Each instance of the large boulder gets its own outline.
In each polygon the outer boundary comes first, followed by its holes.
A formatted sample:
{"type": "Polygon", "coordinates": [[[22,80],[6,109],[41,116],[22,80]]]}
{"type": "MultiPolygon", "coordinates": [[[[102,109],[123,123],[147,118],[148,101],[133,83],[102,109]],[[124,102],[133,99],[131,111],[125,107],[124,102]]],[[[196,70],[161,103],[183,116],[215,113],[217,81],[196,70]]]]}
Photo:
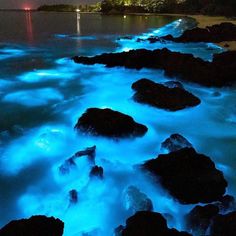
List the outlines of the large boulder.
{"type": "Polygon", "coordinates": [[[179,134],[172,134],[172,135],[163,142],[162,141],[161,148],[161,149],[166,150],[169,152],[172,152],[177,151],[183,148],[189,148],[193,147],[192,145],[186,138],[179,134]]]}
{"type": "Polygon", "coordinates": [[[129,186],[124,192],[124,196],[125,206],[127,210],[131,210],[133,214],[137,212],[138,211],[151,211],[153,210],[153,206],[152,202],[150,198],[148,198],[146,194],[141,192],[139,189],[134,186],[129,186]]]}
{"type": "Polygon", "coordinates": [[[94,135],[98,135],[117,138],[136,136],[142,136],[148,131],[147,127],[141,124],[136,123],[133,118],[117,111],[114,111],[110,109],[106,109],[90,108],[79,118],[75,128],[85,133],[88,133],[94,135]]]}
{"type": "Polygon", "coordinates": [[[159,213],[143,211],[140,211],[126,220],[126,226],[124,227],[120,226],[116,231],[116,235],[119,236],[191,236],[191,235],[185,232],[180,232],[174,229],[170,229],[167,227],[167,223],[163,216],[159,213]]]}
{"type": "MultiPolygon", "coordinates": [[[[205,28],[198,28],[198,27],[188,30],[187,30],[180,36],[181,37],[175,38],[171,35],[164,36],[162,39],[165,40],[170,40],[176,42],[184,42],[182,43],[191,42],[210,42],[217,43],[225,41],[236,41],[236,25],[234,24],[225,22],[217,25],[209,26],[205,28]]],[[[158,39],[159,38],[155,39],[158,40],[158,39]]]]}
{"type": "Polygon", "coordinates": [[[159,84],[147,79],[141,79],[132,84],[132,89],[136,92],[133,97],[135,101],[139,102],[140,103],[148,104],[155,107],[172,111],[175,111],[190,107],[196,106],[200,104],[200,100],[195,96],[184,89],[178,87],[170,88],[161,84],[159,84]]]}
{"type": "Polygon", "coordinates": [[[63,236],[64,224],[61,220],[51,217],[49,218],[45,216],[32,216],[31,218],[27,219],[16,220],[12,221],[6,225],[1,229],[0,230],[0,236],[63,236]]]}
{"type": "Polygon", "coordinates": [[[210,232],[210,236],[235,236],[236,234],[236,211],[235,211],[225,215],[219,215],[215,217],[211,226],[210,232]]]}
{"type": "Polygon", "coordinates": [[[173,196],[181,202],[185,204],[204,203],[208,203],[219,200],[224,194],[227,186],[227,183],[224,177],[222,172],[216,169],[215,165],[210,158],[202,154],[198,154],[193,148],[185,148],[174,152],[160,155],[155,159],[150,160],[144,163],[142,167],[152,173],[169,192],[173,196]]]}
{"type": "Polygon", "coordinates": [[[218,215],[219,211],[219,208],[216,206],[212,204],[208,204],[210,205],[202,206],[197,206],[192,209],[189,214],[186,215],[186,223],[187,229],[194,233],[196,235],[205,235],[206,232],[210,225],[213,218],[218,215]]]}
{"type": "Polygon", "coordinates": [[[114,53],[106,53],[92,57],[74,57],[73,60],[77,63],[81,63],[91,65],[98,63],[100,64],[104,64],[108,67],[123,66],[127,68],[139,69],[143,68],[164,69],[167,76],[197,83],[206,86],[212,86],[219,87],[231,85],[236,82],[236,51],[228,52],[221,54],[215,55],[212,62],[205,61],[199,58],[195,58],[192,54],[185,54],[171,51],[165,48],[164,49],[148,50],[144,49],[132,50],[128,52],[114,53]]]}

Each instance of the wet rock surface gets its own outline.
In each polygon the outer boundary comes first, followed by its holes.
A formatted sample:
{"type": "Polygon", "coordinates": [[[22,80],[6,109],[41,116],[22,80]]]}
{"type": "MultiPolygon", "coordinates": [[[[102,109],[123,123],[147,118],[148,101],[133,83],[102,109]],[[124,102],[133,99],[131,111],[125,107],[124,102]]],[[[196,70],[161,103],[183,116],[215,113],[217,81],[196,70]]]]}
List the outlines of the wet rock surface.
{"type": "Polygon", "coordinates": [[[51,217],[49,218],[45,216],[32,216],[31,218],[12,221],[6,225],[1,229],[0,230],[0,235],[3,236],[62,236],[63,234],[64,228],[64,224],[61,220],[51,217]]]}
{"type": "Polygon", "coordinates": [[[153,210],[153,206],[152,202],[145,193],[142,193],[139,189],[134,186],[129,186],[125,191],[124,195],[125,205],[125,206],[127,210],[131,210],[133,214],[137,212],[138,211],[151,211],[153,210]]]}
{"type": "Polygon", "coordinates": [[[236,219],[236,211],[223,215],[219,215],[214,218],[210,231],[210,235],[213,236],[235,236],[236,234],[236,223],[235,225],[236,219]]]}
{"type": "Polygon", "coordinates": [[[183,148],[190,148],[194,147],[192,145],[186,138],[179,134],[172,134],[172,135],[163,142],[162,141],[161,148],[161,149],[166,150],[169,152],[177,151],[183,148]]]}
{"type": "Polygon", "coordinates": [[[133,99],[138,102],[141,103],[147,104],[155,107],[172,111],[175,111],[190,107],[196,106],[200,104],[200,99],[199,99],[195,96],[189,92],[183,89],[178,87],[170,88],[161,84],[159,84],[147,79],[141,79],[132,84],[132,89],[135,90],[135,95],[134,93],[133,99]]]}
{"type": "Polygon", "coordinates": [[[102,167],[98,166],[94,166],[94,168],[93,166],[90,172],[90,177],[96,177],[102,179],[104,175],[104,171],[102,167]]]}
{"type": "Polygon", "coordinates": [[[116,230],[116,236],[158,236],[191,236],[191,235],[185,232],[180,232],[174,229],[170,229],[167,227],[167,223],[163,216],[161,214],[153,212],[141,211],[140,211],[126,220],[126,226],[119,226],[116,230]]]}
{"type": "Polygon", "coordinates": [[[185,54],[176,52],[172,52],[165,48],[160,50],[158,49],[153,51],[144,49],[132,50],[128,52],[116,53],[107,53],[92,57],[74,57],[73,59],[76,63],[80,63],[90,65],[97,64],[104,64],[108,67],[122,66],[128,68],[139,69],[143,68],[164,69],[167,76],[172,77],[176,77],[183,80],[200,84],[206,86],[218,87],[229,86],[236,82],[236,51],[226,52],[214,55],[212,62],[205,61],[199,58],[195,58],[192,54],[185,54]]]}
{"type": "Polygon", "coordinates": [[[210,205],[202,206],[197,206],[192,209],[189,214],[186,215],[186,223],[187,229],[194,233],[196,235],[205,235],[207,230],[210,225],[213,218],[218,215],[219,211],[219,208],[216,206],[212,204],[208,204],[210,205]]]}
{"type": "Polygon", "coordinates": [[[185,148],[180,150],[166,154],[159,155],[156,159],[149,160],[142,165],[142,168],[152,173],[169,192],[173,196],[181,202],[185,204],[204,203],[208,203],[219,200],[224,194],[227,186],[227,182],[224,178],[223,173],[215,168],[215,164],[211,160],[210,158],[202,154],[198,154],[193,148],[185,148]]]}
{"type": "Polygon", "coordinates": [[[148,131],[147,127],[141,124],[136,123],[133,118],[117,111],[114,111],[110,109],[106,109],[90,108],[79,118],[75,128],[85,133],[97,136],[98,135],[109,137],[119,138],[137,136],[142,136],[148,131]]]}

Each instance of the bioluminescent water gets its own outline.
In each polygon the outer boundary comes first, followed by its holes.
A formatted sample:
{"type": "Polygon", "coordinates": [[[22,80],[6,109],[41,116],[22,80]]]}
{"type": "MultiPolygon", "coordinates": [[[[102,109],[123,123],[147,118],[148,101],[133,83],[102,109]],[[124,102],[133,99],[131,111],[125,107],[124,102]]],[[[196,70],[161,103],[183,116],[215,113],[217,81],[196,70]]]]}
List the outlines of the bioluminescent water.
{"type": "Polygon", "coordinates": [[[77,55],[95,55],[104,52],[114,52],[140,48],[154,49],[166,47],[174,51],[191,53],[206,60],[211,60],[214,53],[221,53],[223,49],[213,44],[200,43],[196,44],[158,43],[136,42],[137,38],[146,38],[150,36],[160,36],[169,34],[178,35],[189,26],[184,19],[167,16],[104,16],[95,14],[62,13],[0,12],[0,220],[0,227],[13,219],[25,218],[38,214],[57,217],[65,222],[64,236],[86,235],[95,236],[112,235],[114,228],[125,223],[126,219],[134,213],[128,206],[125,192],[129,186],[134,186],[152,200],[154,211],[168,215],[168,225],[184,231],[183,216],[194,206],[180,204],[161,187],[156,185],[152,179],[138,169],[137,165],[161,153],[161,142],[174,133],[179,133],[186,137],[198,151],[211,157],[218,169],[222,170],[229,184],[226,192],[236,197],[236,176],[234,170],[236,166],[236,103],[236,87],[228,88],[205,88],[195,84],[183,83],[185,88],[200,98],[202,102],[199,106],[175,112],[170,112],[137,103],[132,100],[133,93],[131,84],[141,78],[148,78],[157,82],[165,82],[171,79],[164,75],[164,71],[144,69],[138,71],[121,68],[107,68],[102,65],[87,66],[74,63],[69,57],[77,55]],[[77,120],[86,109],[92,107],[111,108],[132,116],[136,121],[150,128],[144,137],[117,140],[80,134],[73,129],[77,120]],[[92,163],[86,158],[76,159],[76,164],[66,175],[60,172],[59,167],[78,151],[96,145],[96,164],[104,169],[104,179],[89,178],[92,163]],[[76,204],[71,203],[69,193],[72,189],[78,191],[78,200],[76,204]],[[117,39],[128,34],[132,39],[117,39]]]}

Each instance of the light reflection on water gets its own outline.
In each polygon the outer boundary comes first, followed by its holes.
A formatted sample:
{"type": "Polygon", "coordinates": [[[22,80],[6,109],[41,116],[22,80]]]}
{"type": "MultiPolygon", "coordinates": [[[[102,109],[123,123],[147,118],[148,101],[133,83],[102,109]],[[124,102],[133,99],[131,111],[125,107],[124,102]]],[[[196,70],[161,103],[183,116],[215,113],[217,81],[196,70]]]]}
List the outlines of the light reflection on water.
{"type": "MultiPolygon", "coordinates": [[[[152,180],[138,170],[134,166],[159,155],[161,142],[171,134],[178,132],[185,136],[196,148],[199,152],[209,155],[224,173],[229,183],[228,192],[235,195],[235,176],[232,170],[236,167],[235,157],[236,133],[234,104],[236,88],[208,89],[196,85],[184,83],[184,87],[202,99],[202,103],[197,107],[175,112],[169,112],[136,103],[132,100],[131,84],[137,80],[144,77],[160,82],[168,81],[163,71],[143,69],[139,71],[120,68],[107,68],[101,65],[89,66],[77,65],[71,60],[63,57],[78,54],[92,55],[102,51],[111,51],[124,50],[125,47],[136,48],[141,47],[133,41],[116,41],[117,33],[123,34],[159,33],[164,31],[174,33],[182,28],[173,27],[173,23],[155,32],[154,27],[159,21],[152,17],[148,22],[141,17],[126,17],[128,24],[124,23],[124,18],[114,16],[115,27],[109,24],[110,18],[94,15],[86,16],[91,24],[85,29],[85,15],[78,19],[78,15],[63,14],[68,29],[52,30],[51,20],[46,31],[36,27],[38,18],[42,14],[30,16],[26,16],[28,45],[22,44],[22,34],[15,39],[14,45],[0,47],[2,63],[0,67],[5,69],[0,73],[0,157],[0,208],[1,212],[0,223],[2,225],[15,218],[29,217],[34,214],[54,215],[65,221],[65,236],[81,235],[91,231],[91,235],[111,235],[113,228],[124,223],[131,212],[127,211],[122,197],[124,189],[130,185],[135,185],[153,201],[155,211],[171,214],[174,218],[168,222],[171,227],[183,229],[183,215],[193,206],[184,206],[178,203],[159,186],[155,185],[152,180]],[[145,124],[150,129],[143,138],[127,139],[117,141],[99,137],[92,137],[75,132],[73,128],[78,118],[89,107],[109,107],[132,116],[137,122],[145,124]],[[104,180],[89,179],[91,165],[86,158],[80,158],[68,176],[62,176],[57,168],[77,151],[93,145],[97,145],[96,164],[104,168],[104,180]],[[70,207],[68,191],[75,189],[79,192],[79,203],[70,207]],[[131,25],[135,22],[140,24],[133,29],[131,25]],[[220,92],[218,97],[213,96],[213,92],[220,92]],[[17,62],[20,67],[12,71],[17,62]],[[20,125],[21,129],[12,128],[15,125],[20,125]],[[75,24],[68,26],[72,18],[75,24]],[[38,64],[41,59],[42,64],[38,64]]],[[[194,54],[210,61],[212,54],[207,44],[189,45],[167,44],[173,50],[196,53],[194,54]]],[[[44,17],[55,21],[57,15],[44,15],[44,17]]],[[[144,44],[140,45],[152,49],[159,46],[144,44]]],[[[161,25],[169,23],[170,19],[162,19],[161,25]]],[[[215,52],[220,52],[220,48],[214,47],[215,52]]],[[[59,15],[58,22],[64,18],[59,15]]]]}

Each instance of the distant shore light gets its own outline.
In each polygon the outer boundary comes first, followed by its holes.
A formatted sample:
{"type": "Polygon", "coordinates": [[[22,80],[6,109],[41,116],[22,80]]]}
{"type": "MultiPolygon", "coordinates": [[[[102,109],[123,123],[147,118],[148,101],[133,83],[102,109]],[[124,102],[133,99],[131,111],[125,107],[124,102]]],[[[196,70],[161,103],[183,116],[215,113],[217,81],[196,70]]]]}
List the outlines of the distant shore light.
{"type": "Polygon", "coordinates": [[[24,10],[26,11],[30,11],[32,9],[28,7],[25,7],[24,10]]]}
{"type": "Polygon", "coordinates": [[[76,12],[80,12],[80,9],[76,9],[76,12]]]}

